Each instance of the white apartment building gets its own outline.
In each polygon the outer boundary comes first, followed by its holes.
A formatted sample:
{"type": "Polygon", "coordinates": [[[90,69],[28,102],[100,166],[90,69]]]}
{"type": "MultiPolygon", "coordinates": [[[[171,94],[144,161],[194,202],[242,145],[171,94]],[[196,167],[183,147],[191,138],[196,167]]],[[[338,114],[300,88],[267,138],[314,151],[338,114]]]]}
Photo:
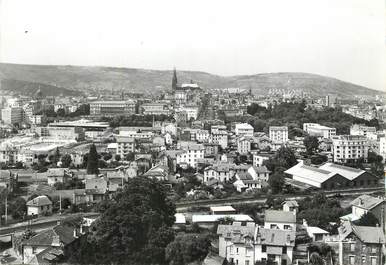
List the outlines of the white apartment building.
{"type": "Polygon", "coordinates": [[[135,112],[135,102],[131,100],[122,100],[120,101],[95,101],[90,103],[90,114],[93,115],[111,115],[130,114],[134,114],[135,112]]]}
{"type": "Polygon", "coordinates": [[[384,136],[382,137],[380,137],[378,141],[379,147],[378,146],[379,152],[379,156],[380,154],[383,158],[383,162],[385,162],[386,158],[386,137],[384,136]]]}
{"type": "Polygon", "coordinates": [[[146,103],[141,105],[141,109],[143,114],[148,115],[162,115],[160,114],[166,115],[170,115],[171,113],[171,112],[167,104],[166,103],[158,102],[154,102],[152,103],[146,103]]]}
{"type": "Polygon", "coordinates": [[[209,142],[209,139],[210,135],[208,130],[197,130],[196,133],[196,141],[201,143],[205,143],[209,142]]]}
{"type": "Polygon", "coordinates": [[[187,165],[193,168],[197,168],[197,160],[200,159],[204,159],[205,147],[201,144],[194,143],[190,143],[183,146],[181,146],[181,152],[176,155],[176,159],[177,165],[178,165],[182,166],[187,165]]]}
{"type": "Polygon", "coordinates": [[[262,166],[264,161],[269,160],[270,156],[271,157],[270,155],[262,154],[253,154],[253,165],[258,167],[262,166]]]}
{"type": "Polygon", "coordinates": [[[196,120],[198,116],[199,108],[196,106],[183,106],[176,110],[176,112],[185,112],[187,116],[188,117],[186,117],[188,121],[191,119],[192,119],[196,120]]]}
{"type": "Polygon", "coordinates": [[[134,152],[135,150],[135,139],[131,137],[125,136],[116,136],[117,145],[116,154],[121,156],[121,158],[125,158],[130,152],[134,152]]]}
{"type": "Polygon", "coordinates": [[[249,124],[247,123],[240,123],[235,125],[235,134],[238,136],[246,136],[253,137],[254,128],[249,124]]]}
{"type": "Polygon", "coordinates": [[[241,137],[237,139],[237,150],[239,154],[248,154],[251,150],[251,144],[253,141],[254,140],[250,137],[241,137]]]}
{"type": "Polygon", "coordinates": [[[371,134],[375,134],[376,132],[376,127],[372,127],[358,124],[353,124],[350,128],[350,135],[357,135],[366,136],[366,137],[371,134]]]}
{"type": "Polygon", "coordinates": [[[336,128],[329,127],[325,126],[315,123],[304,123],[303,126],[303,130],[309,134],[311,136],[321,137],[324,138],[329,139],[334,136],[336,135],[336,128]]]}
{"type": "Polygon", "coordinates": [[[224,149],[228,147],[228,133],[225,131],[224,131],[221,130],[213,132],[212,130],[209,140],[209,143],[217,144],[221,146],[224,149]]]}
{"type": "Polygon", "coordinates": [[[23,120],[23,109],[20,107],[8,107],[10,108],[6,108],[2,109],[1,113],[1,117],[2,121],[6,124],[14,124],[21,123],[23,120]]]}
{"type": "Polygon", "coordinates": [[[225,258],[234,264],[243,265],[253,265],[257,262],[268,262],[266,261],[276,262],[276,264],[287,265],[293,264],[293,251],[295,244],[295,231],[275,229],[268,229],[260,227],[251,222],[246,223],[245,227],[241,222],[233,222],[233,225],[219,225],[217,231],[219,238],[219,256],[225,258]]]}
{"type": "Polygon", "coordinates": [[[277,143],[286,143],[288,140],[288,127],[286,126],[270,126],[269,129],[269,137],[272,142],[277,143]]]}
{"type": "Polygon", "coordinates": [[[367,138],[365,136],[357,135],[339,135],[341,136],[336,136],[332,138],[332,143],[333,161],[339,163],[345,163],[351,161],[355,161],[362,158],[367,162],[368,152],[369,146],[367,138]]]}

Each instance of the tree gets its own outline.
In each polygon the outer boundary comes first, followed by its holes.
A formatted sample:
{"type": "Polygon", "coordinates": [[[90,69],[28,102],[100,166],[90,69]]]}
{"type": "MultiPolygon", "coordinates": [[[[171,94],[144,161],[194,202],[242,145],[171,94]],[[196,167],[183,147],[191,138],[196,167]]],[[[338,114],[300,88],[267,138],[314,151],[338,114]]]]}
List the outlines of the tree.
{"type": "Polygon", "coordinates": [[[313,252],[310,256],[310,264],[313,265],[324,265],[324,261],[322,257],[316,252],[313,252]]]}
{"type": "Polygon", "coordinates": [[[319,147],[319,141],[317,137],[313,136],[306,136],[303,141],[304,144],[307,152],[309,155],[314,153],[319,147]]]}
{"type": "Polygon", "coordinates": [[[72,160],[71,155],[67,154],[66,154],[64,155],[63,155],[61,159],[62,165],[63,168],[67,168],[71,166],[72,162],[72,160]]]}
{"type": "Polygon", "coordinates": [[[376,226],[380,224],[380,223],[376,216],[374,216],[374,214],[370,212],[368,212],[363,215],[362,215],[360,219],[354,222],[355,225],[362,226],[376,226]]]}
{"type": "Polygon", "coordinates": [[[88,154],[87,163],[87,174],[97,174],[99,173],[98,164],[98,154],[96,148],[96,147],[93,143],[90,147],[90,150],[88,154]]]}
{"type": "Polygon", "coordinates": [[[115,155],[115,160],[119,162],[121,160],[121,156],[118,154],[115,155]]]}
{"type": "Polygon", "coordinates": [[[167,188],[158,181],[153,179],[136,177],[128,180],[128,182],[124,189],[116,194],[111,201],[106,202],[99,218],[94,223],[89,234],[87,242],[82,241],[80,246],[76,249],[72,256],[74,263],[93,264],[166,264],[165,255],[165,248],[174,238],[174,233],[172,226],[175,220],[175,205],[167,198],[167,188]]]}
{"type": "Polygon", "coordinates": [[[166,251],[166,259],[170,265],[183,265],[188,264],[195,261],[202,261],[207,255],[209,251],[210,243],[208,236],[192,234],[183,234],[185,235],[180,235],[176,237],[174,241],[169,244],[166,248],[165,253],[166,251]]]}
{"type": "Polygon", "coordinates": [[[270,176],[268,182],[271,188],[273,194],[276,194],[282,191],[284,183],[284,176],[282,172],[276,171],[270,176]]]}
{"type": "Polygon", "coordinates": [[[19,197],[10,203],[9,211],[10,210],[11,217],[15,219],[20,219],[24,217],[27,211],[26,201],[21,197],[19,197]]]}

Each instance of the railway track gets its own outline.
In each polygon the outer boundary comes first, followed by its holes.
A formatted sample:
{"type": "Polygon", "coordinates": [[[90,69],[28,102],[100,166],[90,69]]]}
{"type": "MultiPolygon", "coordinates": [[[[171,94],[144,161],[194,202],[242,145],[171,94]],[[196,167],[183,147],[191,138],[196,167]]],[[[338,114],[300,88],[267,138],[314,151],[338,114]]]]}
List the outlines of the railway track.
{"type": "MultiPolygon", "coordinates": [[[[183,211],[190,207],[195,206],[201,206],[205,207],[206,206],[225,205],[247,203],[258,203],[265,202],[268,196],[266,195],[262,195],[258,197],[252,197],[230,198],[207,200],[202,200],[183,202],[177,202],[176,205],[177,211],[183,211]]],[[[300,195],[289,194],[271,195],[275,198],[281,197],[287,199],[292,199],[297,200],[302,199],[306,197],[314,195],[321,192],[325,194],[329,197],[334,196],[350,196],[362,194],[369,194],[380,191],[384,191],[384,186],[378,187],[355,189],[334,190],[324,191],[314,191],[307,194],[298,194],[300,195]]]]}

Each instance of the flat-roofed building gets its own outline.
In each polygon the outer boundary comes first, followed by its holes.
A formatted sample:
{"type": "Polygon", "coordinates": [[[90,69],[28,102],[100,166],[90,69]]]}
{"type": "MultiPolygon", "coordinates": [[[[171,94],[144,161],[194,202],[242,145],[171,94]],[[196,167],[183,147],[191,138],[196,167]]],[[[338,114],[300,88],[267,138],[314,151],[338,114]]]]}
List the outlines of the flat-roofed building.
{"type": "Polygon", "coordinates": [[[254,128],[249,124],[247,123],[240,123],[235,125],[235,134],[238,136],[246,136],[253,137],[254,128]]]}
{"type": "Polygon", "coordinates": [[[329,127],[325,126],[315,123],[304,123],[303,126],[303,130],[309,134],[310,136],[314,136],[319,137],[330,139],[332,137],[336,135],[336,128],[329,127]]]}
{"type": "Polygon", "coordinates": [[[2,121],[6,124],[17,124],[22,122],[23,120],[23,109],[20,107],[10,107],[8,108],[2,109],[1,113],[1,117],[2,121]]]}
{"type": "Polygon", "coordinates": [[[95,101],[90,103],[90,114],[93,115],[110,115],[131,114],[135,114],[135,101],[131,100],[123,100],[119,101],[95,101]]]}
{"type": "Polygon", "coordinates": [[[135,151],[135,140],[133,137],[127,136],[123,136],[120,135],[116,136],[117,145],[116,154],[121,156],[121,158],[123,158],[127,156],[130,153],[135,151]]]}
{"type": "Polygon", "coordinates": [[[161,115],[161,114],[165,115],[169,115],[171,114],[171,110],[169,108],[167,103],[159,102],[155,102],[151,103],[145,103],[141,105],[141,113],[145,115],[161,115]]]}
{"type": "Polygon", "coordinates": [[[353,124],[350,128],[350,135],[357,135],[369,137],[372,133],[373,136],[376,132],[376,127],[367,126],[359,124],[353,124]]]}
{"type": "Polygon", "coordinates": [[[367,139],[365,136],[357,135],[340,135],[332,137],[332,143],[333,161],[336,162],[341,163],[354,162],[360,159],[367,161],[368,156],[369,144],[367,139]]]}

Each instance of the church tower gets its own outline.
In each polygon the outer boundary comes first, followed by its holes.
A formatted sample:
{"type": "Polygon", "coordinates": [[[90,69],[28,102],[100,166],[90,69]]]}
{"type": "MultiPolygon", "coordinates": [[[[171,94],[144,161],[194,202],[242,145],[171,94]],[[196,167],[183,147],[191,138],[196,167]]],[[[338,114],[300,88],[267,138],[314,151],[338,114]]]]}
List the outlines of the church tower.
{"type": "Polygon", "coordinates": [[[173,70],[172,86],[172,90],[175,91],[177,88],[177,75],[175,67],[173,70]]]}

